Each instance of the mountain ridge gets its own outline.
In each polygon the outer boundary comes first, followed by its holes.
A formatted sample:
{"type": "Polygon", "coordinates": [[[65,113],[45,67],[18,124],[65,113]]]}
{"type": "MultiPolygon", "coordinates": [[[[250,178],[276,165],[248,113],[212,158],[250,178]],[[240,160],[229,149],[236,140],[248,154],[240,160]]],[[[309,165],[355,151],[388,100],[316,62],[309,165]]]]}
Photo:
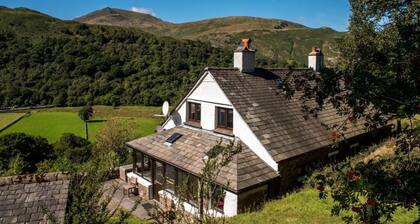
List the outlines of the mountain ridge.
{"type": "Polygon", "coordinates": [[[236,48],[239,43],[240,39],[247,37],[252,38],[254,47],[259,51],[261,56],[277,61],[281,61],[285,65],[296,64],[294,65],[305,66],[307,62],[307,56],[312,46],[317,46],[323,48],[326,59],[326,65],[333,65],[338,54],[334,50],[332,44],[336,38],[342,37],[343,33],[338,32],[328,27],[312,28],[296,23],[285,20],[264,18],[247,16],[231,16],[180,23],[172,23],[158,18],[148,14],[140,13],[122,9],[108,8],[98,10],[94,11],[84,16],[76,18],[75,21],[88,24],[129,27],[132,28],[138,28],[156,35],[163,36],[168,36],[179,39],[185,39],[205,41],[209,42],[214,46],[219,47],[236,48]]]}

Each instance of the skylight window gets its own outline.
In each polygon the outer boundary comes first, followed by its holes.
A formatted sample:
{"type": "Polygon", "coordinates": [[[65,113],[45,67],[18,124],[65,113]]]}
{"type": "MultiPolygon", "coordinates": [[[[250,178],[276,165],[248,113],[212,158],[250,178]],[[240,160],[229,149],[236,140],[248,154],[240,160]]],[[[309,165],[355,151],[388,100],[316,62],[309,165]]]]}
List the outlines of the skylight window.
{"type": "Polygon", "coordinates": [[[170,145],[177,141],[181,136],[182,138],[182,134],[177,133],[173,133],[168,139],[166,139],[165,143],[166,145],[170,145]]]}

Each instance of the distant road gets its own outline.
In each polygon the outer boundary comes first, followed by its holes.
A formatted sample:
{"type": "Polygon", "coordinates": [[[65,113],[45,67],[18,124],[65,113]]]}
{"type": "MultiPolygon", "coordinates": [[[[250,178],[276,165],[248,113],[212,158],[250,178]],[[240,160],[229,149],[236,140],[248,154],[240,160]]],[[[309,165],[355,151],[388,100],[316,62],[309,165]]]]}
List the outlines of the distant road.
{"type": "Polygon", "coordinates": [[[0,107],[0,113],[5,112],[11,112],[25,110],[38,109],[49,108],[56,107],[53,105],[44,105],[40,106],[36,106],[20,107],[0,107]]]}

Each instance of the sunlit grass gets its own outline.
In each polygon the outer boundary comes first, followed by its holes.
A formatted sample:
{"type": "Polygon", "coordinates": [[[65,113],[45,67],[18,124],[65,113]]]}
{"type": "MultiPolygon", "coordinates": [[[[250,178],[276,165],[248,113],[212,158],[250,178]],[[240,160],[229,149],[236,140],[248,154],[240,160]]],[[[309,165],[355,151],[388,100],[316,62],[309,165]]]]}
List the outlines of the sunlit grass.
{"type": "MultiPolygon", "coordinates": [[[[79,118],[78,113],[79,107],[69,107],[67,108],[54,108],[31,111],[31,115],[24,118],[3,131],[1,135],[14,132],[22,132],[30,135],[46,137],[50,143],[54,143],[61,137],[63,133],[73,133],[84,138],[85,134],[83,121],[79,118]]],[[[159,113],[159,108],[155,107],[136,106],[122,107],[116,108],[104,106],[95,106],[92,121],[88,122],[89,140],[91,141],[95,141],[95,136],[98,130],[103,127],[107,119],[112,119],[114,118],[129,121],[135,123],[136,128],[134,131],[135,137],[142,137],[154,133],[156,126],[159,125],[162,120],[153,116],[153,114],[159,113]]]]}
{"type": "MultiPolygon", "coordinates": [[[[233,224],[255,223],[256,224],[281,223],[294,223],[298,224],[311,223],[344,223],[341,217],[331,216],[331,209],[334,203],[331,197],[325,199],[319,199],[318,193],[315,189],[307,188],[289,194],[281,199],[272,201],[265,204],[265,205],[260,211],[244,213],[228,219],[228,223],[233,224]]],[[[392,223],[411,223],[416,220],[418,213],[417,209],[409,211],[402,209],[398,209],[394,216],[394,219],[392,223]]]]}
{"type": "Polygon", "coordinates": [[[0,130],[9,125],[18,119],[25,115],[25,113],[0,113],[0,130]]]}

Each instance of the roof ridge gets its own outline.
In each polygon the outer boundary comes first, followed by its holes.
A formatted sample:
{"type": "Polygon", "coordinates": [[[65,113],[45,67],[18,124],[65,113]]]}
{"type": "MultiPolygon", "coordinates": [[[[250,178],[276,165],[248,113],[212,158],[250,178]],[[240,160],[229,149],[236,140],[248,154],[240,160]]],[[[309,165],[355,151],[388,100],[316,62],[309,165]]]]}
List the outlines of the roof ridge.
{"type": "Polygon", "coordinates": [[[238,70],[239,72],[239,69],[234,67],[206,67],[205,70],[238,70]]]}
{"type": "Polygon", "coordinates": [[[313,70],[310,68],[290,68],[284,67],[286,68],[263,68],[261,69],[270,70],[313,70]]]}
{"type": "MultiPolygon", "coordinates": [[[[286,67],[282,68],[276,68],[268,67],[270,68],[261,67],[257,67],[254,69],[271,70],[285,70],[298,71],[309,70],[307,71],[313,70],[310,68],[290,68],[286,67]]],[[[239,71],[239,69],[234,67],[213,67],[209,66],[211,67],[205,67],[204,71],[205,70],[235,70],[239,71]]]]}
{"type": "Polygon", "coordinates": [[[0,186],[10,185],[17,184],[24,184],[35,183],[50,182],[62,180],[69,180],[70,178],[68,173],[57,172],[53,172],[51,173],[39,173],[23,175],[16,176],[12,176],[0,177],[0,186]]]}

